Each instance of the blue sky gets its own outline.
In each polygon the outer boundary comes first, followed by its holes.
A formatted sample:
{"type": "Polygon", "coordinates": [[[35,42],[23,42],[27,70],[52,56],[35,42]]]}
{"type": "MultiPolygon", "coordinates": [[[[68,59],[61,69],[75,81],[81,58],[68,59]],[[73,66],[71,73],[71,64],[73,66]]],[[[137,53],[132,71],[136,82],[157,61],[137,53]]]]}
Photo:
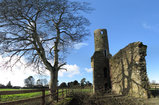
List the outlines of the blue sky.
{"type": "MultiPolygon", "coordinates": [[[[105,28],[108,32],[108,36],[110,52],[113,55],[117,53],[118,51],[126,46],[130,43],[140,41],[144,44],[148,46],[147,49],[146,64],[147,62],[147,73],[150,81],[154,80],[159,83],[159,55],[158,57],[159,51],[159,5],[158,7],[159,1],[157,0],[77,0],[80,1],[86,1],[91,3],[91,8],[92,6],[95,10],[90,14],[83,14],[90,20],[91,24],[88,28],[90,29],[91,35],[84,41],[82,43],[76,44],[74,49],[70,49],[70,54],[67,55],[66,61],[67,63],[66,68],[68,68],[68,72],[64,71],[60,71],[59,74],[59,82],[67,82],[76,80],[80,81],[83,77],[92,82],[93,78],[93,74],[91,70],[91,59],[90,59],[94,52],[94,37],[93,33],[95,29],[105,28]]],[[[2,83],[6,84],[7,81],[12,80],[14,85],[18,85],[18,82],[22,87],[23,83],[23,80],[16,82],[16,73],[15,76],[11,78],[12,75],[8,72],[8,75],[10,75],[10,78],[4,77],[7,78],[5,82],[1,79],[2,75],[0,77],[0,83],[2,83]]],[[[22,78],[20,79],[25,78],[30,75],[36,76],[34,77],[37,78],[46,78],[46,76],[49,80],[48,74],[45,76],[36,75],[36,74],[30,71],[28,74],[28,72],[22,72],[21,70],[21,75],[24,73],[24,75],[20,77],[22,78]]],[[[15,71],[18,72],[19,74],[19,71],[15,71]]]]}
{"type": "MultiPolygon", "coordinates": [[[[91,68],[90,61],[90,59],[94,52],[94,38],[93,33],[95,29],[106,28],[108,32],[108,35],[110,52],[112,55],[116,54],[119,50],[123,48],[130,43],[134,42],[139,41],[143,42],[143,44],[147,45],[147,54],[146,58],[147,66],[147,73],[150,81],[154,80],[159,83],[159,61],[158,63],[159,55],[158,57],[159,51],[159,5],[158,7],[159,1],[157,0],[97,0],[88,0],[91,4],[91,6],[95,9],[91,14],[87,15],[86,15],[91,22],[91,24],[89,28],[91,32],[91,34],[88,38],[88,40],[82,43],[86,43],[81,49],[77,50],[73,50],[69,56],[67,56],[67,62],[70,64],[77,64],[80,68],[81,75],[76,76],[71,78],[72,79],[67,78],[66,80],[76,79],[79,80],[83,77],[84,77],[88,80],[92,81],[92,72],[88,73],[85,70],[85,68],[91,68]]],[[[61,80],[63,79],[65,78],[61,78],[61,80]]],[[[81,0],[84,1],[86,0],[81,0]]]]}

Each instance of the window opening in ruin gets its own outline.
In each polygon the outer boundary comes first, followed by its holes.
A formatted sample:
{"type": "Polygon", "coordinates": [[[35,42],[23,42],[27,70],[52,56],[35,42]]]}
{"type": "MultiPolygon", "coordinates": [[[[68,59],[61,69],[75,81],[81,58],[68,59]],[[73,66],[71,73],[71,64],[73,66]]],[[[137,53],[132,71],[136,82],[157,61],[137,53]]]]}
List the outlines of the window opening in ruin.
{"type": "Polygon", "coordinates": [[[106,50],[104,50],[104,55],[106,58],[106,50]]]}
{"type": "Polygon", "coordinates": [[[102,36],[104,33],[103,31],[100,32],[102,36]]]}
{"type": "Polygon", "coordinates": [[[108,71],[106,67],[103,69],[104,73],[104,77],[107,78],[108,71]]]}
{"type": "Polygon", "coordinates": [[[107,90],[107,88],[108,84],[106,82],[104,85],[105,90],[107,90]]]}

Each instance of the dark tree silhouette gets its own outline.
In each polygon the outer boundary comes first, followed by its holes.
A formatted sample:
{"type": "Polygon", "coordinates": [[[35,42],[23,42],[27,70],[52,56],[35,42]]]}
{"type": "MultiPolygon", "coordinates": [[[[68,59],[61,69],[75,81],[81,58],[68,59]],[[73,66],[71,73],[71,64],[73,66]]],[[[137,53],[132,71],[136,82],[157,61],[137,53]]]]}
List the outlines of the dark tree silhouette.
{"type": "Polygon", "coordinates": [[[68,85],[64,82],[62,82],[59,87],[62,88],[66,88],[67,86],[68,85]]]}
{"type": "Polygon", "coordinates": [[[7,88],[11,88],[12,87],[11,82],[10,80],[6,86],[7,88]]]}
{"type": "Polygon", "coordinates": [[[74,80],[73,85],[75,86],[79,86],[79,84],[77,80],[74,80]]]}
{"type": "Polygon", "coordinates": [[[86,78],[82,78],[80,82],[81,82],[81,85],[83,88],[86,82],[86,78]]]}
{"type": "Polygon", "coordinates": [[[48,83],[47,79],[39,79],[36,81],[36,85],[42,87],[47,85],[48,83]]]}

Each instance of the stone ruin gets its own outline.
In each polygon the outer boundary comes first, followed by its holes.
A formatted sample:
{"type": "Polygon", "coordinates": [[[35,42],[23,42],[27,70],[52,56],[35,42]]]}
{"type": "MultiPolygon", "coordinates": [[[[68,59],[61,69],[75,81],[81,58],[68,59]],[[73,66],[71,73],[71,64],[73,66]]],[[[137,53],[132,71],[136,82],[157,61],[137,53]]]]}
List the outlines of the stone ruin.
{"type": "Polygon", "coordinates": [[[127,95],[138,97],[142,97],[147,98],[149,97],[149,88],[150,88],[146,71],[146,63],[145,59],[147,46],[145,44],[144,46],[142,42],[134,42],[136,43],[131,43],[127,46],[121,50],[110,59],[110,65],[111,71],[110,76],[111,74],[112,91],[113,91],[118,94],[127,95]]]}
{"type": "Polygon", "coordinates": [[[96,93],[103,93],[103,91],[107,91],[111,89],[110,75],[109,60],[109,49],[107,37],[107,31],[104,29],[97,29],[96,31],[95,29],[94,35],[95,47],[95,51],[92,57],[91,58],[91,65],[93,69],[93,92],[96,93]]]}
{"type": "Polygon", "coordinates": [[[92,57],[91,58],[91,65],[93,69],[93,92],[96,93],[105,93],[110,90],[114,93],[122,95],[125,95],[137,97],[146,98],[150,97],[150,93],[149,90],[150,86],[148,80],[146,69],[146,63],[145,59],[147,46],[145,44],[144,46],[142,42],[137,42],[131,43],[127,46],[119,51],[118,53],[111,57],[111,54],[109,53],[109,49],[107,33],[106,29],[98,29],[94,31],[95,51],[92,57]]]}

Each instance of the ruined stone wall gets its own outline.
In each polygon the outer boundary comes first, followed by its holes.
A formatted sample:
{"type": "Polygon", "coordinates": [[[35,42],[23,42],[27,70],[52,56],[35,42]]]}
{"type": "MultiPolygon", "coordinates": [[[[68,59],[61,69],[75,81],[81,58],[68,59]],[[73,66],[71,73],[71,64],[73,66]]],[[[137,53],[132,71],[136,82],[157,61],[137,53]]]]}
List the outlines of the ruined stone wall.
{"type": "Polygon", "coordinates": [[[108,57],[107,59],[102,51],[96,51],[92,57],[91,61],[91,65],[93,69],[93,93],[104,93],[110,91],[111,87],[110,81],[110,77],[109,73],[110,75],[109,68],[109,62],[108,57]]]}
{"type": "Polygon", "coordinates": [[[147,74],[146,69],[146,63],[145,59],[147,46],[142,44],[142,42],[136,42],[130,44],[118,52],[117,54],[110,58],[110,70],[111,74],[112,90],[114,92],[117,94],[127,95],[132,96],[146,98],[150,97],[149,96],[149,92],[148,90],[150,86],[149,86],[147,74]]]}

